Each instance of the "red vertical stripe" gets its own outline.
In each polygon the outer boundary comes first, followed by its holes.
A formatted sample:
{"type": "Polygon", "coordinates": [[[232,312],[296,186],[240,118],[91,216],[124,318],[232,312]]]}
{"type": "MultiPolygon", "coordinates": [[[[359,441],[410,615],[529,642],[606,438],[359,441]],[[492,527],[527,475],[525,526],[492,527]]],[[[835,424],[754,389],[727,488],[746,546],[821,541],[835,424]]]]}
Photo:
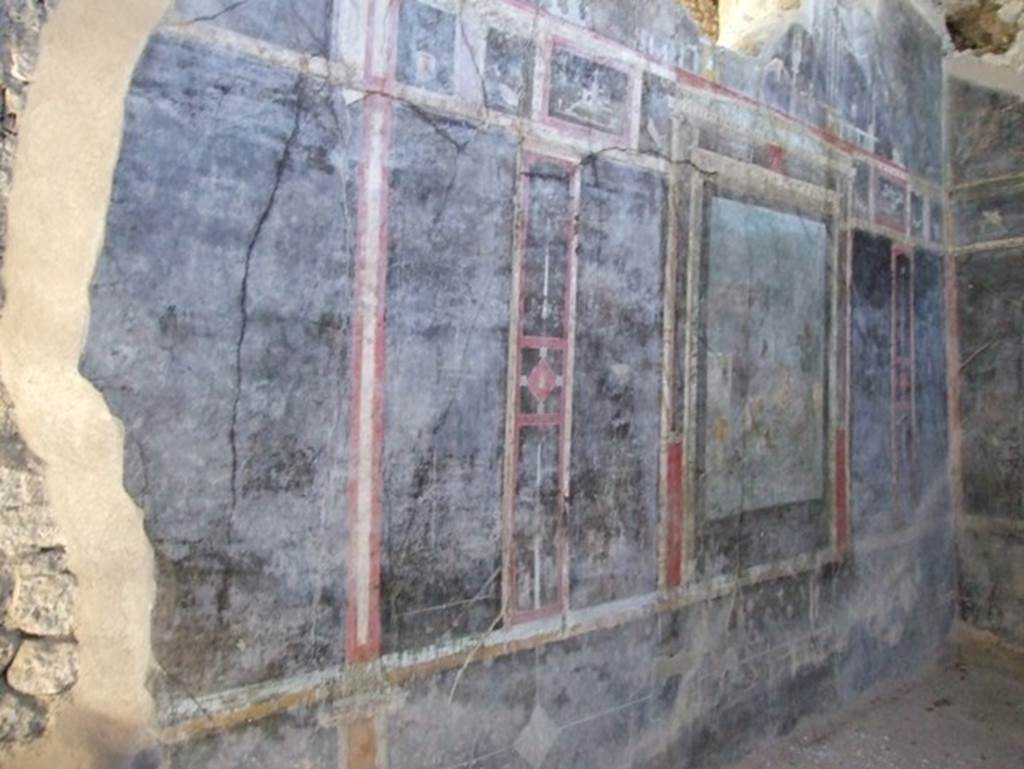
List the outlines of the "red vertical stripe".
{"type": "Polygon", "coordinates": [[[666,583],[669,588],[677,587],[682,584],[683,568],[682,548],[683,550],[684,478],[683,470],[684,462],[682,442],[674,442],[668,446],[667,467],[667,483],[666,508],[667,522],[666,583]]]}
{"type": "Polygon", "coordinates": [[[841,551],[847,547],[849,535],[849,523],[847,481],[847,432],[845,428],[839,428],[836,433],[835,450],[835,502],[836,548],[841,551]]]}
{"type": "Polygon", "coordinates": [[[347,490],[349,513],[349,530],[346,626],[346,660],[352,662],[366,662],[376,659],[380,653],[381,629],[380,604],[380,556],[382,517],[381,496],[381,456],[383,441],[383,391],[385,376],[386,332],[384,311],[388,245],[389,172],[386,158],[382,158],[382,187],[379,193],[379,227],[372,233],[366,227],[370,190],[367,174],[373,143],[369,138],[375,114],[382,116],[381,130],[382,134],[381,151],[386,153],[390,146],[392,113],[390,101],[383,96],[369,95],[364,112],[364,154],[359,175],[358,229],[354,292],[358,308],[363,295],[371,266],[367,264],[366,255],[371,240],[375,243],[378,259],[376,266],[376,312],[374,317],[373,390],[370,406],[372,427],[370,492],[372,511],[369,542],[359,542],[354,535],[357,529],[359,489],[360,479],[361,395],[369,372],[363,370],[363,353],[366,342],[366,320],[361,310],[355,311],[352,353],[352,390],[351,397],[349,479],[347,490]],[[367,547],[370,554],[368,624],[368,637],[360,644],[357,631],[358,624],[356,564],[362,547],[367,547]]]}

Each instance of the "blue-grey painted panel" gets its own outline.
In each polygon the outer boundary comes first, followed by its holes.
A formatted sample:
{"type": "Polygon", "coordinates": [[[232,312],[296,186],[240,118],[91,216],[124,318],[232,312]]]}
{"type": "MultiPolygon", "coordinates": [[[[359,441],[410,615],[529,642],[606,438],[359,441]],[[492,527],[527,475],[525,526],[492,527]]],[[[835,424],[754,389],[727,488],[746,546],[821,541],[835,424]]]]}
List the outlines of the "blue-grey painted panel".
{"type": "Polygon", "coordinates": [[[190,23],[205,22],[289,49],[326,57],[331,53],[331,34],[335,0],[232,0],[177,0],[177,11],[190,23]]]}
{"type": "Polygon", "coordinates": [[[705,514],[712,519],[748,511],[821,498],[824,492],[824,455],[827,305],[827,230],[823,222],[723,197],[713,197],[710,202],[704,323],[706,380],[703,483],[705,514]]]}
{"type": "Polygon", "coordinates": [[[892,375],[892,308],[893,284],[891,239],[855,229],[853,238],[852,263],[850,350],[851,509],[854,535],[890,527],[893,514],[892,375]]]}
{"type": "Polygon", "coordinates": [[[340,664],[343,656],[345,505],[347,468],[352,252],[356,232],[354,183],[359,149],[360,110],[331,85],[198,44],[157,35],[141,58],[128,97],[121,158],[115,176],[106,237],[92,288],[92,318],[81,370],[101,391],[126,429],[125,485],[141,508],[156,557],[157,592],[153,618],[153,644],[164,687],[184,697],[340,664]]]}
{"type": "Polygon", "coordinates": [[[663,230],[666,213],[664,180],[655,174],[599,159],[584,168],[580,220],[570,504],[571,605],[585,606],[650,590],[655,586],[657,562],[655,539],[657,517],[663,261],[663,230]]]}
{"type": "Polygon", "coordinates": [[[386,383],[384,389],[382,599],[383,643],[388,650],[406,649],[489,627],[499,611],[502,464],[504,436],[507,343],[512,277],[513,185],[517,147],[512,137],[407,107],[396,108],[389,164],[391,173],[386,315],[386,383]]]}

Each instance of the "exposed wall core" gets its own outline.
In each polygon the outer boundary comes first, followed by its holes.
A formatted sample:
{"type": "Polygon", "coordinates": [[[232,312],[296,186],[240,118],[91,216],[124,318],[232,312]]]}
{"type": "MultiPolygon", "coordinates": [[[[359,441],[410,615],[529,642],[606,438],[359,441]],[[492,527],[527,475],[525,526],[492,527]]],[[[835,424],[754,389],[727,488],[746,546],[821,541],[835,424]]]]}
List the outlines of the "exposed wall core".
{"type": "Polygon", "coordinates": [[[803,4],[798,0],[720,0],[718,5],[717,40],[721,45],[740,52],[756,55],[768,40],[791,23],[799,19],[802,15],[800,11],[803,4]]]}
{"type": "Polygon", "coordinates": [[[1019,0],[955,0],[946,4],[945,10],[947,27],[954,46],[959,51],[979,57],[994,65],[1008,66],[1024,73],[1024,3],[1019,0]]]}
{"type": "MultiPolygon", "coordinates": [[[[77,682],[68,700],[54,715],[51,728],[29,748],[2,759],[20,767],[107,767],[125,764],[146,743],[152,708],[144,683],[150,667],[149,614],[153,593],[151,554],[141,530],[139,512],[124,493],[121,480],[122,434],[99,394],[78,373],[78,360],[88,323],[87,288],[101,241],[111,179],[120,139],[123,98],[137,55],[163,8],[160,2],[123,3],[79,0],[66,0],[45,26],[27,108],[18,116],[18,143],[10,199],[8,236],[3,268],[5,298],[0,325],[0,375],[8,391],[17,430],[40,463],[38,470],[60,544],[66,547],[67,567],[78,580],[71,633],[78,644],[77,682]]],[[[57,674],[55,660],[42,660],[57,674]]],[[[17,688],[11,667],[7,683],[17,688]]]]}
{"type": "MultiPolygon", "coordinates": [[[[42,463],[25,444],[14,417],[14,407],[8,394],[0,385],[0,477],[3,481],[0,508],[0,670],[4,673],[0,699],[0,750],[6,751],[40,737],[77,680],[78,666],[73,621],[76,580],[68,569],[64,538],[54,520],[44,487],[42,463]]],[[[0,4],[0,258],[5,250],[7,231],[7,210],[19,125],[36,65],[40,30],[56,3],[9,2],[0,4]]]]}

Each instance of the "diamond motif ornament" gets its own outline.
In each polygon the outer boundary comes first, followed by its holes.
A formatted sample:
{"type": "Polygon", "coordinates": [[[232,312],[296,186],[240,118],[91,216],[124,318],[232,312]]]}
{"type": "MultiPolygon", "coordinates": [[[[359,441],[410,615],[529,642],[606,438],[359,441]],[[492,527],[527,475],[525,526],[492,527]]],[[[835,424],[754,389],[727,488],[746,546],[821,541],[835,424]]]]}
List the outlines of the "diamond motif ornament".
{"type": "Polygon", "coordinates": [[[541,706],[537,705],[534,710],[529,721],[514,743],[514,747],[519,756],[533,768],[538,769],[543,763],[558,736],[559,728],[547,715],[541,706]]]}
{"type": "Polygon", "coordinates": [[[557,376],[544,358],[541,358],[531,371],[527,378],[527,386],[531,394],[539,403],[543,403],[551,393],[558,385],[557,376]]]}

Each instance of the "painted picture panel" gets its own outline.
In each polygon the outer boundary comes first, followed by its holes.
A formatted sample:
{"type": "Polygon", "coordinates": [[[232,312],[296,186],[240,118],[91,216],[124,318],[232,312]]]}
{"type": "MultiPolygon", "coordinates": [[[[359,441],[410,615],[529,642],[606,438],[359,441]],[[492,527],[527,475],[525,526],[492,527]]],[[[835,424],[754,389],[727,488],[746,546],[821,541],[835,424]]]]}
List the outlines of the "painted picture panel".
{"type": "Polygon", "coordinates": [[[824,485],[824,449],[827,304],[827,229],[823,222],[728,198],[714,197],[710,202],[705,303],[705,346],[706,385],[704,502],[707,518],[719,518],[822,497],[824,485]]]}
{"type": "Polygon", "coordinates": [[[551,80],[548,111],[550,116],[588,127],[616,134],[625,132],[628,108],[629,76],[623,71],[577,55],[568,50],[556,48],[551,55],[551,80]]]}

